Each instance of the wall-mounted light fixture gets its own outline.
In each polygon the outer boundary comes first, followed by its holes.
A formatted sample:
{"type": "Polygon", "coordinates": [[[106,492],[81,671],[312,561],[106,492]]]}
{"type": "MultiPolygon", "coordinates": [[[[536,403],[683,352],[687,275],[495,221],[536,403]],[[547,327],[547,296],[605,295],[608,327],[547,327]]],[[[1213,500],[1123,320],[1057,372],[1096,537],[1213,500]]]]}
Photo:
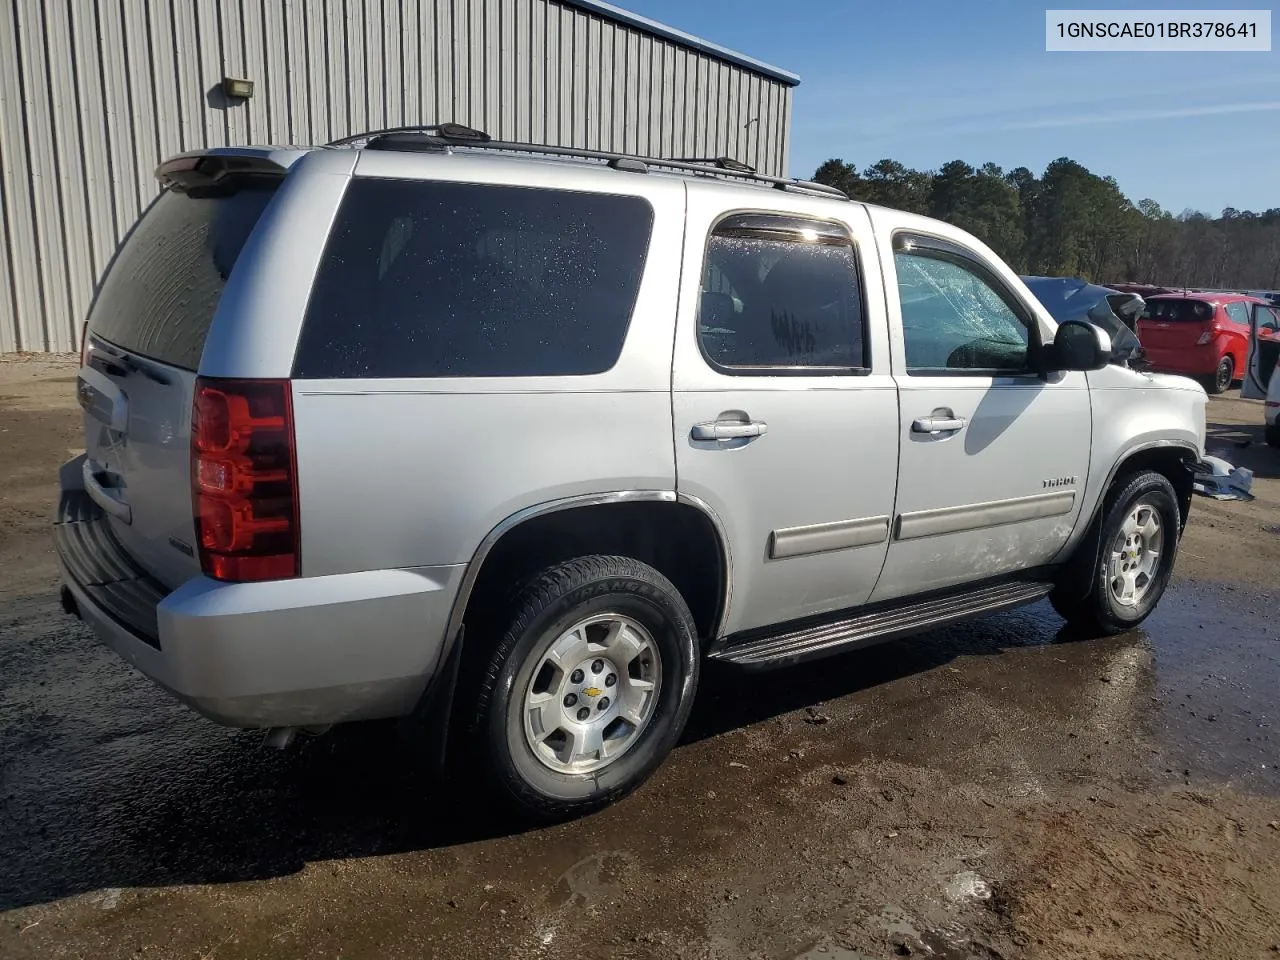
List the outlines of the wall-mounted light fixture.
{"type": "Polygon", "coordinates": [[[248,99],[252,97],[254,86],[253,81],[247,79],[224,77],[220,83],[225,96],[234,99],[248,99]]]}

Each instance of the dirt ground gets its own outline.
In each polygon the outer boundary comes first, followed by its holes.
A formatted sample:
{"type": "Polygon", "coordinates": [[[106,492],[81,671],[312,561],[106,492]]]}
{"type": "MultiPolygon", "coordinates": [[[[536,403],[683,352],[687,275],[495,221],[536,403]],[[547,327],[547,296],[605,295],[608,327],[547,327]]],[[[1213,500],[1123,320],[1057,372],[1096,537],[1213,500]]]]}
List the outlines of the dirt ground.
{"type": "Polygon", "coordinates": [[[341,730],[281,753],[262,749],[258,735],[221,729],[172,702],[59,611],[48,527],[57,466],[80,446],[71,361],[0,361],[0,957],[15,958],[477,957],[762,958],[846,960],[913,955],[958,958],[1263,957],[1280,952],[1280,755],[1274,716],[1280,675],[1274,572],[1280,568],[1280,454],[1261,443],[1261,405],[1227,397],[1210,402],[1210,451],[1256,471],[1253,503],[1196,501],[1170,592],[1143,629],[1105,641],[1073,642],[1045,604],[784,672],[750,676],[709,670],[685,741],[650,783],[622,803],[582,822],[510,833],[457,784],[430,781],[402,737],[381,723],[341,730]]]}

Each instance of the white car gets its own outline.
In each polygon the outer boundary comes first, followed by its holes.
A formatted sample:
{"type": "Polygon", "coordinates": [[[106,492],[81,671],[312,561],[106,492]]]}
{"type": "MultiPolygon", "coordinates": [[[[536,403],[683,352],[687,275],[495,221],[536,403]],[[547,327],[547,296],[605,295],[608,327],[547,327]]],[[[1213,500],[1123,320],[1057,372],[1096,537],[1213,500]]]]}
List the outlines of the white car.
{"type": "Polygon", "coordinates": [[[1242,381],[1241,394],[1243,398],[1264,400],[1265,436],[1266,442],[1273,447],[1280,447],[1280,379],[1273,375],[1280,360],[1280,306],[1254,304],[1251,318],[1251,331],[1244,377],[1242,381]]]}

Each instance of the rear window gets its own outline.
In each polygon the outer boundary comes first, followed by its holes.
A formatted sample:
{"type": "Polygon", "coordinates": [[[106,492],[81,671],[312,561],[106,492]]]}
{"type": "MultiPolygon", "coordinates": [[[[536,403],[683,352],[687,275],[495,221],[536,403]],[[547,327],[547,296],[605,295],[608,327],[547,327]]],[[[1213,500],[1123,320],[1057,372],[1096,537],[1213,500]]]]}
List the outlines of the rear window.
{"type": "Polygon", "coordinates": [[[294,367],[298,378],[400,378],[588,375],[610,370],[620,355],[641,280],[653,219],[652,207],[643,198],[560,190],[440,182],[358,179],[349,186],[329,239],[309,304],[294,367]]]}
{"type": "Polygon", "coordinates": [[[1213,318],[1214,307],[1206,301],[1181,299],[1149,299],[1142,315],[1143,319],[1153,320],[1159,322],[1206,322],[1213,318]]]}
{"type": "Polygon", "coordinates": [[[106,276],[88,318],[93,334],[125,349],[173,366],[197,370],[216,306],[242,248],[279,184],[256,180],[241,190],[197,197],[167,189],[148,210],[124,242],[106,276]]]}

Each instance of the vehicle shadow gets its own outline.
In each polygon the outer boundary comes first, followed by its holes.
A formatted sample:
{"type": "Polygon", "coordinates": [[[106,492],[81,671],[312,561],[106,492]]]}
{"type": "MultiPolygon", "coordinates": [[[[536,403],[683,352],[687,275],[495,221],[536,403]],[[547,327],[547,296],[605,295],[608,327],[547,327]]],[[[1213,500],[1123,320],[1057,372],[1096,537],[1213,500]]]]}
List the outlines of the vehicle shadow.
{"type": "MultiPolygon", "coordinates": [[[[45,625],[23,648],[53,659],[54,668],[35,666],[35,676],[0,676],[0,757],[0,864],[0,911],[105,889],[236,882],[290,875],[312,862],[445,848],[516,833],[526,829],[485,802],[484,792],[473,778],[435,778],[396,723],[362,723],[300,742],[284,752],[264,748],[259,733],[226,731],[180,707],[94,644],[84,628],[58,616],[52,596],[31,597],[15,619],[0,609],[0,663],[23,670],[13,650],[20,626],[45,625]],[[30,690],[39,682],[39,694],[8,698],[5,694],[30,690]]],[[[937,668],[959,656],[998,655],[1010,648],[1071,641],[1057,619],[1034,608],[775,672],[749,675],[732,669],[707,669],[685,743],[696,742],[803,707],[937,668]]],[[[667,762],[680,763],[680,750],[667,762]]]]}
{"type": "Polygon", "coordinates": [[[1266,444],[1263,423],[1249,424],[1219,423],[1210,421],[1206,425],[1206,451],[1209,455],[1218,456],[1235,466],[1245,467],[1252,471],[1256,477],[1271,479],[1280,478],[1280,449],[1273,448],[1266,444]]]}

